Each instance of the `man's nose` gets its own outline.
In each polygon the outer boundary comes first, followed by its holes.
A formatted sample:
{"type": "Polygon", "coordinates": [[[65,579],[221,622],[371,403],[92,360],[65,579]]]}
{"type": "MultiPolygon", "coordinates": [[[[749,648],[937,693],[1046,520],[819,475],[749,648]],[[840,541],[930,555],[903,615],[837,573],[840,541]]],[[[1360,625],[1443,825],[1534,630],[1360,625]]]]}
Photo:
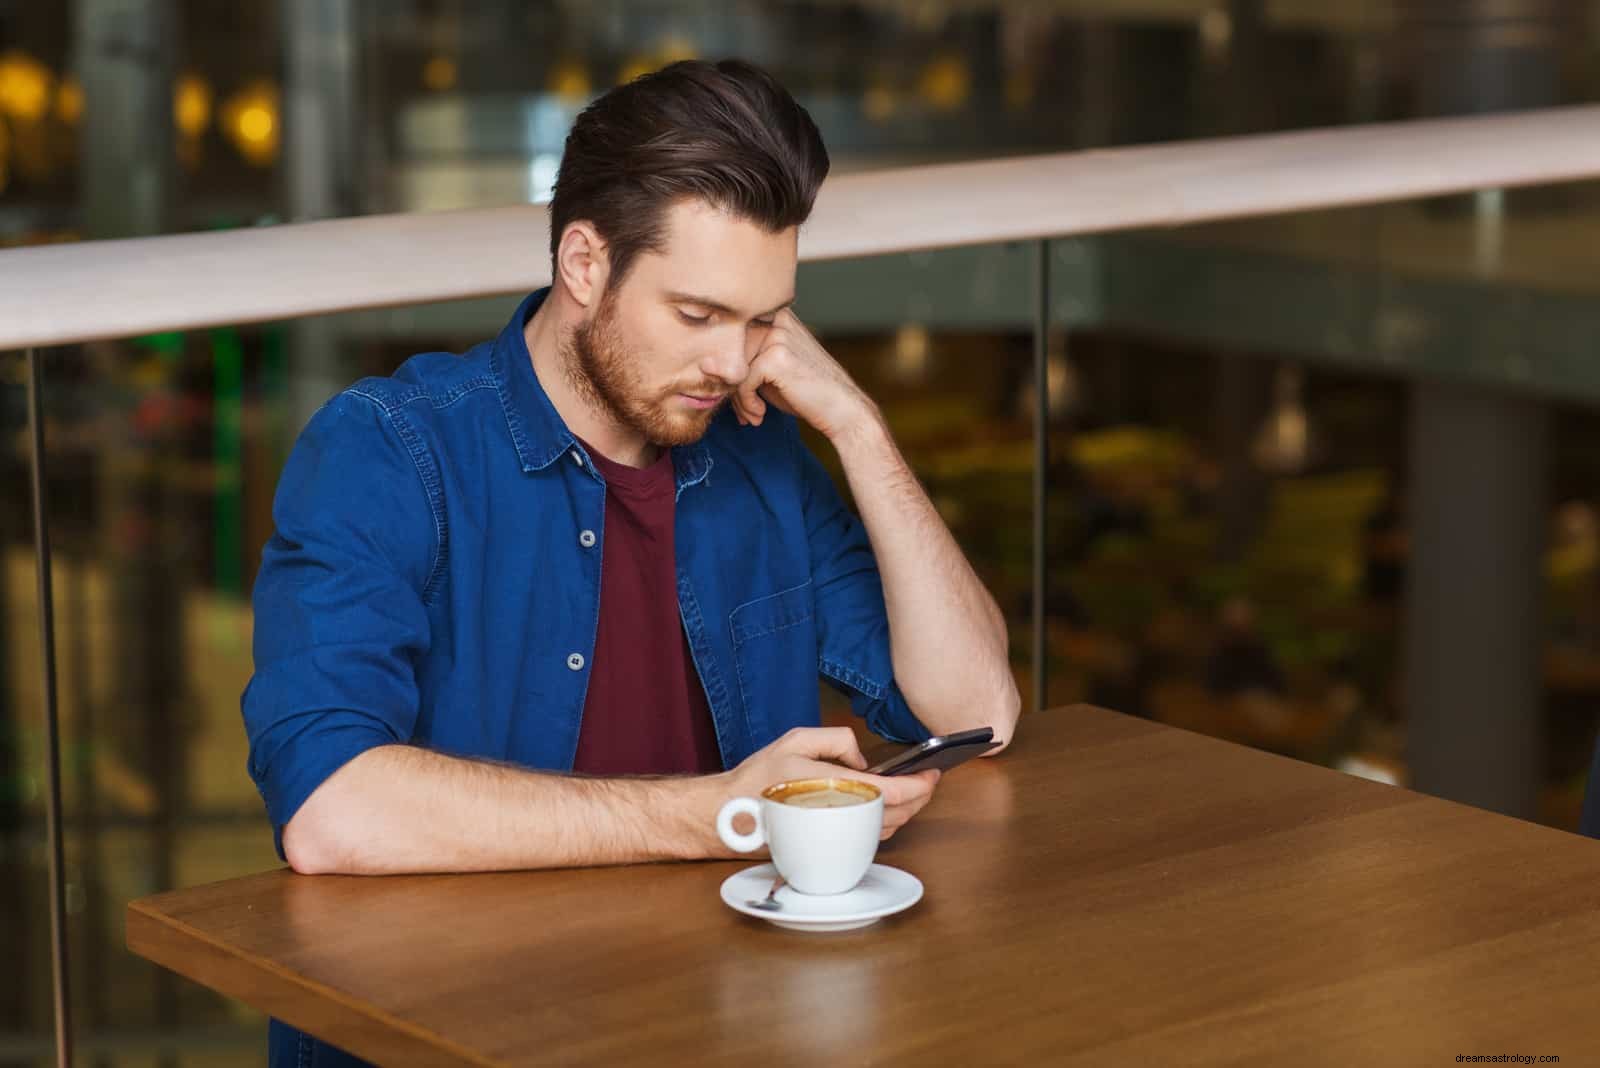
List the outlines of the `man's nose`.
{"type": "Polygon", "coordinates": [[[723,382],[730,388],[736,388],[748,376],[750,361],[744,350],[742,338],[731,344],[725,344],[704,358],[701,363],[701,370],[706,374],[723,382]]]}

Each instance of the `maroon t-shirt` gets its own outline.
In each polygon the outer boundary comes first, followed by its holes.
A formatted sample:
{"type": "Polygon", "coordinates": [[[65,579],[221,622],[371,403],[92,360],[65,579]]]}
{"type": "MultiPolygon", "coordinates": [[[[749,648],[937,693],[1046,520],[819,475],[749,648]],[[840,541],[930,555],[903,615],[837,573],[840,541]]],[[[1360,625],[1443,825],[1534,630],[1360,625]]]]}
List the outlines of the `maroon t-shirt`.
{"type": "Polygon", "coordinates": [[[599,775],[712,773],[723,770],[710,710],[692,658],[678,608],[674,531],[675,475],[669,448],[649,467],[638,469],[608,460],[585,442],[585,447],[607,485],[604,519],[598,629],[573,771],[599,775]]]}

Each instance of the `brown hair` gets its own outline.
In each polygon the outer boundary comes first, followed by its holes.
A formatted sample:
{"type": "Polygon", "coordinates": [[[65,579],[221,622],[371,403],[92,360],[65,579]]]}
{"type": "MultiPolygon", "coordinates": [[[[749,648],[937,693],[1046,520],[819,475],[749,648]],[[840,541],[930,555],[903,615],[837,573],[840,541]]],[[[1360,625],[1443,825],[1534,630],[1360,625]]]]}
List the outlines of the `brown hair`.
{"type": "Polygon", "coordinates": [[[774,232],[805,222],[829,166],[828,155],[812,118],[772,76],[748,61],[681,60],[610,90],[583,108],[567,136],[550,206],[550,246],[553,274],[562,231],[574,220],[589,220],[608,244],[611,271],[607,297],[620,286],[637,254],[663,251],[665,210],[676,201],[692,196],[774,232]]]}

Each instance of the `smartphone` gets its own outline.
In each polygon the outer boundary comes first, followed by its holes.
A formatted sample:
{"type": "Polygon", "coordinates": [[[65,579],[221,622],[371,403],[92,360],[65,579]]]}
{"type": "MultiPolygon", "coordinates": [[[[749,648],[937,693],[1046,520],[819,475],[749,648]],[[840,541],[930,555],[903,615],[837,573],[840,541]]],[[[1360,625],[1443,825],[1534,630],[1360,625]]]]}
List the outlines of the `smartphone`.
{"type": "Polygon", "coordinates": [[[999,745],[993,738],[992,728],[984,727],[931,738],[905,750],[867,770],[869,773],[888,776],[912,773],[933,768],[944,771],[999,745]]]}

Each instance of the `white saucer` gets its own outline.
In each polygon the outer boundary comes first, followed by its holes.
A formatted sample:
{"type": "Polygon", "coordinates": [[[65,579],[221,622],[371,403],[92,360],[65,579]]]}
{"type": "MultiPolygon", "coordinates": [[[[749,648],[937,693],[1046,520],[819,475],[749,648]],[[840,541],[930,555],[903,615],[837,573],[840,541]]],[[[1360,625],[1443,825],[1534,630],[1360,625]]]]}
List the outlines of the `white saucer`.
{"type": "Polygon", "coordinates": [[[747,902],[764,899],[777,875],[775,867],[768,863],[740,871],[724,881],[720,891],[722,900],[733,910],[787,929],[805,931],[846,931],[868,926],[882,918],[902,911],[917,903],[923,895],[923,885],[914,875],[890,866],[874,863],[857,886],[844,894],[822,896],[801,894],[786,885],[777,892],[776,901],[784,907],[779,912],[751,907],[747,902]]]}

